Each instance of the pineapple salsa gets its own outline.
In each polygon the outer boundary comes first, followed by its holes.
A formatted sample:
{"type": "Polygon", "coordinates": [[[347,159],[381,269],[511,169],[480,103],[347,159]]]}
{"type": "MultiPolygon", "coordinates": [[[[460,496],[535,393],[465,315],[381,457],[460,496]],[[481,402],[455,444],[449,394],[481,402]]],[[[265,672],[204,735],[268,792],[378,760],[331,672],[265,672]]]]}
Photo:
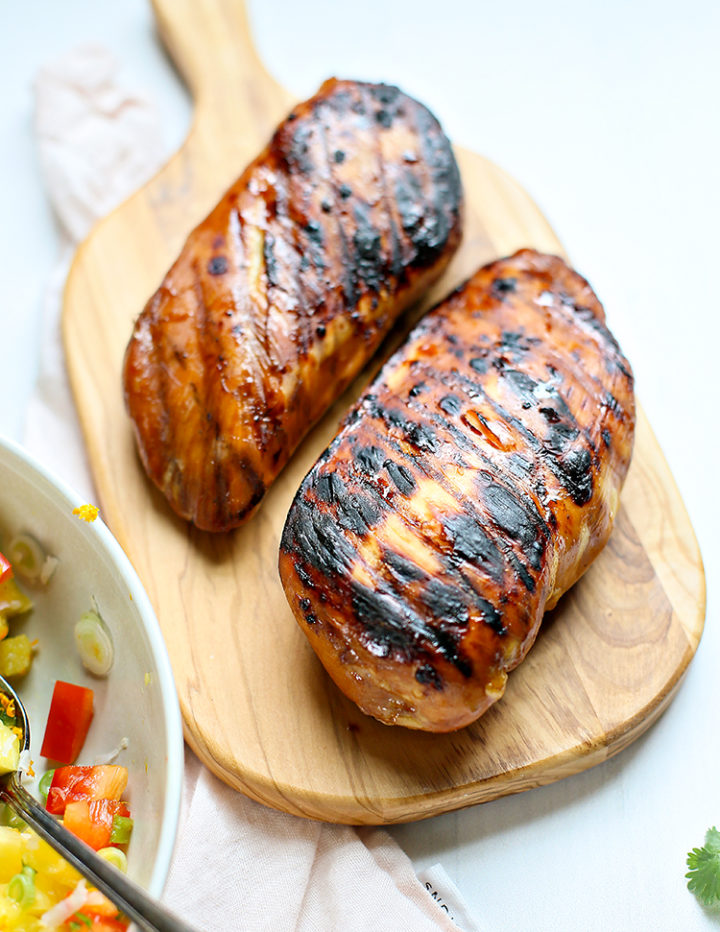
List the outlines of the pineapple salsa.
{"type": "MultiPolygon", "coordinates": [[[[75,684],[56,681],[40,755],[57,766],[41,775],[37,787],[48,811],[62,820],[66,828],[123,871],[127,865],[125,850],[133,824],[128,804],[122,799],[127,785],[127,767],[110,764],[87,766],[76,765],[93,717],[93,690],[75,684]]],[[[6,806],[0,806],[0,931],[5,932],[42,932],[51,928],[64,932],[123,932],[129,924],[104,895],[88,886],[82,876],[6,806]]],[[[6,547],[11,559],[0,554],[0,674],[9,679],[21,678],[30,668],[35,645],[23,633],[10,638],[8,619],[31,610],[33,602],[15,579],[15,571],[29,585],[46,585],[57,561],[47,556],[33,539],[22,534],[6,547]]],[[[107,675],[113,662],[112,638],[99,616],[95,611],[84,614],[75,627],[75,642],[83,664],[97,675],[107,675]]],[[[0,774],[19,769],[21,729],[17,726],[13,699],[0,690],[0,774]]],[[[35,776],[31,764],[23,769],[30,777],[35,776]]]]}

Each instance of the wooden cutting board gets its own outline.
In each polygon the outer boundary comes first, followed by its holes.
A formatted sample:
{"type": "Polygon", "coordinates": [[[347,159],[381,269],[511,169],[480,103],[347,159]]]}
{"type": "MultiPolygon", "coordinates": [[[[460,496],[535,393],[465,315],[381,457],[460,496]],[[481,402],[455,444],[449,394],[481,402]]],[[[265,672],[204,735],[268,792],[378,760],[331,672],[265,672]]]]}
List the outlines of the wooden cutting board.
{"type": "MultiPolygon", "coordinates": [[[[234,0],[154,0],[163,39],[190,86],[196,105],[194,124],[184,146],[156,178],[97,226],[77,254],[66,289],[63,325],[67,362],[105,519],[132,560],[156,608],[174,669],[188,743],[213,772],[239,791],[281,810],[331,821],[374,824],[414,820],[546,783],[582,770],[613,755],[642,733],[668,705],[698,645],[704,620],[705,586],[700,554],[685,509],[647,421],[640,412],[634,458],[612,540],[592,568],[546,620],[534,649],[510,679],[505,698],[474,725],[452,735],[430,735],[386,727],[362,715],[330,682],[289,611],[276,574],[278,537],[293,493],[368,375],[351,388],[307,439],[264,502],[259,514],[243,529],[225,536],[204,535],[179,521],[145,477],[137,458],[121,395],[121,361],[133,321],[179,251],[186,236],[262,146],[293,102],[265,71],[253,47],[243,4],[234,0]]],[[[434,303],[481,264],[525,245],[561,253],[562,247],[532,201],[512,179],[477,154],[457,150],[469,207],[463,248],[424,306],[434,303]]]]}

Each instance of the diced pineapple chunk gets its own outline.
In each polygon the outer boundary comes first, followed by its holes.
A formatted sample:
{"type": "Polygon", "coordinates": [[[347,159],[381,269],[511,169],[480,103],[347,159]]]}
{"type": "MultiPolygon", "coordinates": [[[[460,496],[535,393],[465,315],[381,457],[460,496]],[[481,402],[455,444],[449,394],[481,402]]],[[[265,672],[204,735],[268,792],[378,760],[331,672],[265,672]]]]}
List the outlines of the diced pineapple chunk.
{"type": "Polygon", "coordinates": [[[80,874],[60,855],[51,848],[49,844],[32,833],[24,833],[27,839],[23,853],[23,863],[37,871],[35,879],[36,887],[49,891],[56,889],[60,894],[60,898],[70,892],[81,878],[80,874]]]}
{"type": "Polygon", "coordinates": [[[0,895],[0,928],[5,932],[32,932],[39,927],[39,920],[33,920],[32,917],[26,919],[23,911],[19,904],[6,894],[0,895]]]}
{"type": "Polygon", "coordinates": [[[0,883],[8,883],[11,878],[22,870],[23,841],[21,833],[12,827],[0,825],[0,883]]]}
{"type": "Polygon", "coordinates": [[[17,770],[19,760],[20,748],[18,735],[8,726],[0,721],[0,774],[10,773],[17,770]]]}
{"type": "Polygon", "coordinates": [[[23,613],[31,609],[33,606],[32,600],[19,588],[14,578],[10,578],[0,582],[0,612],[7,617],[23,613]]]}
{"type": "Polygon", "coordinates": [[[0,641],[0,675],[7,677],[24,676],[30,669],[32,658],[32,644],[26,635],[22,634],[14,637],[7,637],[0,641]]]}

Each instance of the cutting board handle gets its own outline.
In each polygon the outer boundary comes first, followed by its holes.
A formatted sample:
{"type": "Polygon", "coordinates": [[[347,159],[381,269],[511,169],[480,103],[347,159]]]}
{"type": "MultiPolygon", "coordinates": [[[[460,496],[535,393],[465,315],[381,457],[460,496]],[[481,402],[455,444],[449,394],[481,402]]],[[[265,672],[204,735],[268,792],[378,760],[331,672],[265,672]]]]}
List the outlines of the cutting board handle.
{"type": "Polygon", "coordinates": [[[218,114],[227,119],[225,126],[228,132],[234,127],[266,125],[268,111],[274,115],[289,106],[289,96],[265,68],[254,46],[245,0],[151,0],[160,36],[187,84],[194,100],[197,114],[212,112],[217,123],[218,114]]]}

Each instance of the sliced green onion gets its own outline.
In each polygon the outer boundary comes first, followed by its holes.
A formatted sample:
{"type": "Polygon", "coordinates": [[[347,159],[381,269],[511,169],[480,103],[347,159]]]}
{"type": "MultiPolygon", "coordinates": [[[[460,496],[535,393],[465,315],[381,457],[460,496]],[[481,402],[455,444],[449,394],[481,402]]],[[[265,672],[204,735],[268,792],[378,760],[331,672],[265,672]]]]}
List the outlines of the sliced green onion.
{"type": "Polygon", "coordinates": [[[114,658],[114,648],[110,632],[101,617],[95,611],[90,611],[83,614],[76,624],[74,630],[76,645],[83,665],[92,673],[98,676],[104,676],[108,674],[113,664],[114,658]]]}
{"type": "Polygon", "coordinates": [[[15,536],[9,543],[6,554],[18,575],[28,582],[37,582],[40,578],[41,573],[46,560],[46,553],[38,542],[28,534],[21,533],[15,536]]]}
{"type": "Polygon", "coordinates": [[[116,815],[113,818],[111,834],[111,844],[128,844],[133,826],[133,818],[116,815]]]}
{"type": "Polygon", "coordinates": [[[23,908],[29,907],[35,902],[36,894],[34,878],[36,872],[28,866],[24,866],[21,872],[13,876],[9,882],[7,893],[14,900],[23,908]]]}
{"type": "Polygon", "coordinates": [[[82,911],[78,911],[74,913],[74,919],[70,919],[70,930],[76,930],[81,929],[83,925],[91,929],[93,924],[90,917],[82,911]]]}
{"type": "Polygon", "coordinates": [[[54,769],[45,772],[39,781],[38,785],[38,789],[44,800],[46,802],[48,797],[49,791],[55,771],[54,769]]]}
{"type": "Polygon", "coordinates": [[[106,847],[98,850],[98,854],[125,874],[127,871],[127,857],[121,849],[114,847],[106,847]]]}
{"type": "Polygon", "coordinates": [[[2,823],[5,825],[23,832],[27,827],[27,823],[8,806],[7,805],[5,811],[3,814],[2,823]]]}

